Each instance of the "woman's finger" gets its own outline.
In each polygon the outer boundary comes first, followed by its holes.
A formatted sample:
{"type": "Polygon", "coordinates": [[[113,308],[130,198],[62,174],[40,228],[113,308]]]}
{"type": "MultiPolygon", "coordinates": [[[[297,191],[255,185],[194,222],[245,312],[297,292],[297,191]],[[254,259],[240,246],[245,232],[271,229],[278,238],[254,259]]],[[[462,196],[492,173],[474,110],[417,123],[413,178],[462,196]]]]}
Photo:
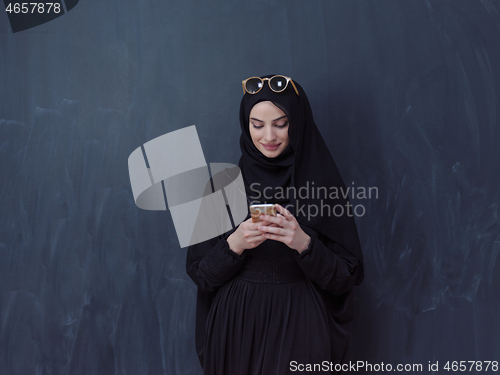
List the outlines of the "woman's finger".
{"type": "Polygon", "coordinates": [[[259,226],[258,229],[266,234],[274,234],[281,235],[283,234],[285,230],[283,228],[277,227],[263,226],[259,226]]]}
{"type": "Polygon", "coordinates": [[[288,210],[289,209],[284,208],[285,215],[291,220],[295,219],[294,215],[288,210]]]}
{"type": "Polygon", "coordinates": [[[262,225],[267,226],[272,224],[275,225],[277,225],[265,220],[261,220],[260,222],[254,223],[252,222],[248,229],[253,235],[258,235],[261,233],[258,228],[258,227],[262,225]]]}
{"type": "Polygon", "coordinates": [[[278,212],[285,217],[286,220],[292,220],[293,216],[287,209],[278,204],[275,204],[275,207],[278,212]]]}
{"type": "Polygon", "coordinates": [[[286,221],[286,217],[282,216],[262,215],[260,216],[261,220],[276,224],[278,226],[283,226],[284,221],[286,221]]]}

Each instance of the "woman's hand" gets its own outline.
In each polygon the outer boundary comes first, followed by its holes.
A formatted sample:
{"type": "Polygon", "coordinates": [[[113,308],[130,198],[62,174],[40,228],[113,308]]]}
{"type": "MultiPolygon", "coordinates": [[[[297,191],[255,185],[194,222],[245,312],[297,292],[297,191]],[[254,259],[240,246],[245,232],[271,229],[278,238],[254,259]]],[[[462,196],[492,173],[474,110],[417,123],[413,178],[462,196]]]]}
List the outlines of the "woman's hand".
{"type": "Polygon", "coordinates": [[[260,219],[277,225],[275,226],[267,225],[269,226],[258,225],[258,229],[262,234],[265,239],[273,239],[284,243],[289,247],[296,250],[301,253],[307,249],[310,243],[311,237],[303,231],[296,219],[290,212],[279,204],[275,204],[275,208],[281,215],[276,217],[269,215],[261,215],[260,219]]]}
{"type": "Polygon", "coordinates": [[[273,224],[268,221],[261,221],[254,224],[251,217],[249,219],[243,222],[238,226],[237,230],[230,235],[227,239],[227,241],[231,250],[240,255],[242,254],[245,249],[251,249],[256,247],[266,240],[266,239],[258,229],[259,226],[276,226],[276,224],[273,224]]]}

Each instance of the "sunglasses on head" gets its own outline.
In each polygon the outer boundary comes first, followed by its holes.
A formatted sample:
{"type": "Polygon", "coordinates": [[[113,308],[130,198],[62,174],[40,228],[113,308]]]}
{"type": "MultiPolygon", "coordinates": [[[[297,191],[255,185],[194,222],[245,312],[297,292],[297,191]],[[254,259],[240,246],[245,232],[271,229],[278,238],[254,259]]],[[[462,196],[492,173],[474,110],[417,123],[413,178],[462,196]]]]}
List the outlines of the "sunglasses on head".
{"type": "Polygon", "coordinates": [[[264,81],[267,81],[269,86],[271,90],[277,93],[282,92],[287,88],[289,82],[291,83],[298,97],[299,94],[298,91],[292,79],[288,77],[281,75],[277,75],[270,78],[251,77],[246,79],[242,81],[243,91],[244,93],[255,94],[259,92],[264,86],[264,81]]]}

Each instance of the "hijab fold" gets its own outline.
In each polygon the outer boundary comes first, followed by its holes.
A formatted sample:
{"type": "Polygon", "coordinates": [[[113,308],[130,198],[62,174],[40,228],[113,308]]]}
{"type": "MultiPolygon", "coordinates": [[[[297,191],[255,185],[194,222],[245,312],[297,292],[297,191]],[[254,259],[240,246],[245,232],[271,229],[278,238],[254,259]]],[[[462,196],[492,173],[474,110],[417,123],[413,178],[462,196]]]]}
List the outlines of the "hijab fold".
{"type": "MultiPolygon", "coordinates": [[[[363,268],[363,259],[358,235],[351,206],[348,212],[349,199],[341,194],[330,199],[331,187],[345,193],[345,185],[334,161],[314,121],[310,104],[302,87],[294,80],[299,93],[298,97],[291,84],[282,92],[276,93],[271,90],[266,81],[263,88],[256,94],[244,94],[240,107],[240,124],[242,129],[240,144],[242,155],[238,164],[242,172],[247,195],[252,203],[277,203],[288,208],[300,223],[313,228],[343,246],[359,260],[359,266],[363,268]],[[258,150],[251,139],[249,127],[249,115],[253,106],[262,101],[270,101],[286,114],[289,122],[288,133],[290,142],[282,153],[274,158],[267,157],[258,150]],[[327,194],[317,197],[317,187],[325,187],[327,194]],[[274,195],[278,191],[284,192],[280,196],[266,199],[264,192],[269,196],[271,191],[274,195]],[[300,196],[299,190],[307,193],[300,196]],[[321,206],[324,210],[321,215],[321,206]],[[291,193],[294,189],[296,194],[291,193]]],[[[356,286],[363,280],[363,272],[357,272],[356,286]]],[[[269,78],[274,75],[268,75],[261,78],[269,78]]]]}

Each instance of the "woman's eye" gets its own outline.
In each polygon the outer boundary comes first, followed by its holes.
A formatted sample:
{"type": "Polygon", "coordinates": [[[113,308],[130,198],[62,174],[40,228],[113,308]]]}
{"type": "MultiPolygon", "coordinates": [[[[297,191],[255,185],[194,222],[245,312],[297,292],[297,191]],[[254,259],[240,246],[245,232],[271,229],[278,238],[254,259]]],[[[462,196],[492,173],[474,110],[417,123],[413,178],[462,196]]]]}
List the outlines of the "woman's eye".
{"type": "Polygon", "coordinates": [[[282,124],[278,124],[276,125],[277,127],[282,128],[286,127],[288,124],[289,123],[286,123],[282,124]]]}
{"type": "Polygon", "coordinates": [[[253,127],[256,129],[260,129],[264,126],[256,126],[256,125],[252,123],[253,127]]]}

